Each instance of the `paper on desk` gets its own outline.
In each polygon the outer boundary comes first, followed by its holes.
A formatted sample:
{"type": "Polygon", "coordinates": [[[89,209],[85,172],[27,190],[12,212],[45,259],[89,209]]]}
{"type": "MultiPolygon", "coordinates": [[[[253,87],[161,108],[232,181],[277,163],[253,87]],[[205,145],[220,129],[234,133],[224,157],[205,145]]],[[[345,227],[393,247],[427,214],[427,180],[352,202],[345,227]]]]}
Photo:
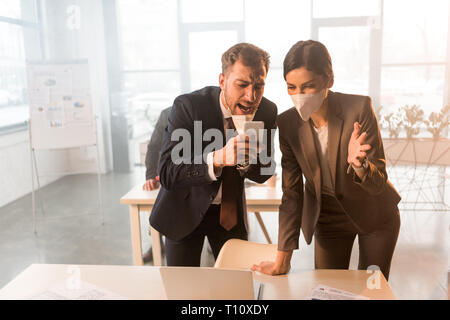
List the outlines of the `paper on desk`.
{"type": "Polygon", "coordinates": [[[370,300],[370,298],[361,295],[357,295],[353,293],[324,285],[318,285],[312,292],[310,296],[310,300],[370,300]]]}
{"type": "Polygon", "coordinates": [[[126,298],[117,294],[89,283],[81,281],[78,289],[68,288],[66,283],[63,282],[55,286],[50,289],[33,296],[28,299],[33,300],[126,300],[126,298]]]}

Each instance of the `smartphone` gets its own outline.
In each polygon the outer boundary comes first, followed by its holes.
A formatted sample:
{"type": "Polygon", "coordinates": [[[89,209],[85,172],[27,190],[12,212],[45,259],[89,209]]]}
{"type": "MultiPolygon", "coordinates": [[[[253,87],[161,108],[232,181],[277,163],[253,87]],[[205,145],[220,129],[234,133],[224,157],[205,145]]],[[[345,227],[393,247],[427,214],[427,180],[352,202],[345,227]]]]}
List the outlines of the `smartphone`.
{"type": "Polygon", "coordinates": [[[263,139],[264,129],[264,122],[262,121],[248,121],[244,123],[244,133],[247,135],[256,135],[258,143],[262,143],[263,139]]]}

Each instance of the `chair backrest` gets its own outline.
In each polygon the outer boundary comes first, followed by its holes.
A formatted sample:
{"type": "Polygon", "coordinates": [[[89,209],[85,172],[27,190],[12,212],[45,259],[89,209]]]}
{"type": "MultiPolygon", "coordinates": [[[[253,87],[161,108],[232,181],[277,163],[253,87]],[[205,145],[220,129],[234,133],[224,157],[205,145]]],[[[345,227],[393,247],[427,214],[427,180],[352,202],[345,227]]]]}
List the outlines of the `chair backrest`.
{"type": "Polygon", "coordinates": [[[230,239],[222,246],[214,266],[216,268],[241,269],[248,269],[262,261],[275,261],[277,250],[277,244],[265,244],[246,241],[238,239],[230,239]]]}

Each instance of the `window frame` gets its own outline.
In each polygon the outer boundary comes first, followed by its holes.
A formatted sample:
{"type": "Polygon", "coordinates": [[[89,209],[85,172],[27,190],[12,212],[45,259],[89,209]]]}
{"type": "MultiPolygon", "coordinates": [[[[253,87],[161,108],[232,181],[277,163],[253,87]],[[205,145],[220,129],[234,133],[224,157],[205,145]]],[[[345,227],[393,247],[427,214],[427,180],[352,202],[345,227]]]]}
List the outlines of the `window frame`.
{"type": "Polygon", "coordinates": [[[383,25],[382,21],[384,12],[383,10],[384,6],[383,0],[380,0],[379,12],[377,16],[359,16],[319,18],[314,18],[314,5],[312,0],[311,3],[311,39],[319,41],[319,28],[340,27],[370,27],[369,60],[368,89],[368,94],[371,98],[374,105],[380,105],[381,89],[381,77],[382,55],[382,43],[383,25]]]}
{"type": "MultiPolygon", "coordinates": [[[[384,62],[381,59],[380,71],[380,75],[384,68],[399,67],[414,67],[437,66],[444,66],[445,71],[444,82],[444,87],[442,101],[444,106],[450,103],[450,1],[448,4],[448,14],[447,21],[448,19],[447,38],[447,50],[445,60],[441,61],[436,60],[432,61],[418,61],[401,63],[401,62],[396,63],[384,62]]],[[[384,0],[380,0],[383,8],[384,0]]],[[[381,87],[380,89],[380,95],[381,93],[381,87]]]]}
{"type": "MultiPolygon", "coordinates": [[[[4,16],[0,16],[0,23],[6,23],[17,26],[21,27],[23,31],[23,29],[31,29],[37,32],[39,36],[40,54],[43,59],[45,56],[44,47],[44,43],[42,17],[42,13],[41,0],[34,0],[34,5],[36,12],[36,22],[34,22],[23,19],[12,18],[4,16]]],[[[12,123],[14,124],[0,126],[0,135],[4,135],[22,131],[28,130],[29,126],[29,119],[25,121],[20,123],[12,123]]],[[[25,63],[28,59],[25,56],[25,63]]],[[[24,42],[24,47],[28,46],[24,42]]]]}
{"type": "Polygon", "coordinates": [[[397,67],[411,67],[435,65],[441,66],[445,66],[445,73],[443,97],[443,106],[450,104],[450,2],[448,6],[448,19],[447,42],[447,52],[445,61],[419,61],[403,63],[392,63],[384,62],[382,58],[383,42],[382,36],[384,31],[384,26],[383,22],[384,16],[384,0],[380,0],[380,9],[379,16],[359,16],[319,18],[315,18],[313,14],[313,1],[311,0],[311,38],[318,41],[319,29],[323,27],[334,27],[367,26],[369,21],[379,21],[379,27],[372,27],[369,46],[371,54],[369,59],[369,95],[372,99],[374,106],[381,106],[381,76],[384,68],[397,67]]]}

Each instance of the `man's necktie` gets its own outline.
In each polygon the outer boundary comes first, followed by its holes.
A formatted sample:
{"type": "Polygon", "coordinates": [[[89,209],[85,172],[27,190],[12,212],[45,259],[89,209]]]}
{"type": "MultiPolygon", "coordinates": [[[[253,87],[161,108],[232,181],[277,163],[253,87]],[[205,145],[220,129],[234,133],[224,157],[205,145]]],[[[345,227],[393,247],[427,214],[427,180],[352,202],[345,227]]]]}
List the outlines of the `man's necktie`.
{"type": "MultiPolygon", "coordinates": [[[[228,231],[234,227],[237,223],[237,206],[238,196],[239,180],[240,176],[235,166],[225,166],[222,170],[222,196],[220,214],[220,224],[228,231]]],[[[226,119],[225,129],[233,129],[235,128],[231,117],[226,119]]]]}

